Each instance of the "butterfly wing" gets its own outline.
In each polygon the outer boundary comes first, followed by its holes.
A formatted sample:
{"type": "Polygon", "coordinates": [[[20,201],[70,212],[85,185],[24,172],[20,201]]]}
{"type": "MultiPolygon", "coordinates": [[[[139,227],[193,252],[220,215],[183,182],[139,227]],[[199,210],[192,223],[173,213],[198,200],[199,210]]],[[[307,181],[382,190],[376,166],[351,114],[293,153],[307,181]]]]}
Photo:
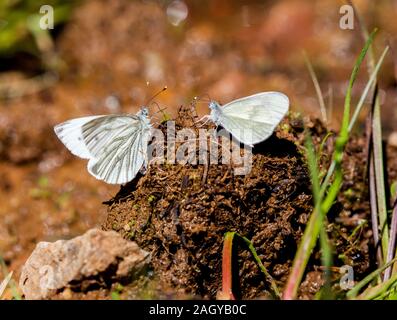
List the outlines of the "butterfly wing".
{"type": "Polygon", "coordinates": [[[92,156],[89,151],[84,141],[81,128],[87,123],[91,121],[105,116],[89,116],[87,117],[83,117],[70,120],[57,125],[54,128],[55,133],[62,142],[68,149],[73,154],[81,158],[86,159],[90,159],[92,156]]]}
{"type": "Polygon", "coordinates": [[[88,150],[94,156],[89,160],[87,168],[89,172],[96,178],[111,184],[122,184],[132,180],[145,162],[147,157],[147,147],[150,137],[150,127],[140,117],[134,116],[127,116],[113,115],[95,119],[83,125],[82,130],[82,135],[88,150]]]}
{"type": "Polygon", "coordinates": [[[249,145],[256,144],[267,139],[273,132],[276,127],[280,122],[287,112],[289,107],[289,100],[287,96],[278,92],[264,92],[235,100],[225,105],[221,108],[220,121],[221,125],[242,143],[249,145]]]}

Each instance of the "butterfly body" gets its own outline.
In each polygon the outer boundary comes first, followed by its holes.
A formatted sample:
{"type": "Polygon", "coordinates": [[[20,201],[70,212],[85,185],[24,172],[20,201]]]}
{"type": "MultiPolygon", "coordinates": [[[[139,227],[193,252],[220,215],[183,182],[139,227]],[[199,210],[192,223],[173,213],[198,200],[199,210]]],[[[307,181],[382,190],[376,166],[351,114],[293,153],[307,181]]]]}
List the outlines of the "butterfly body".
{"type": "Polygon", "coordinates": [[[212,121],[213,122],[217,125],[219,125],[221,124],[221,120],[222,112],[221,107],[219,103],[215,101],[211,101],[209,104],[209,107],[211,111],[209,116],[212,121]]]}

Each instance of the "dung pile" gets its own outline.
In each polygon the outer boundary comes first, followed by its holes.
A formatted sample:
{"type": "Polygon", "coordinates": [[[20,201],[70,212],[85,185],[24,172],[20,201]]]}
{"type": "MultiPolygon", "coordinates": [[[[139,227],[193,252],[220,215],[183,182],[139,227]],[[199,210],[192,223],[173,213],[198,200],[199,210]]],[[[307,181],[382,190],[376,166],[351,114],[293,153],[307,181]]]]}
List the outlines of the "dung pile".
{"type": "MultiPolygon", "coordinates": [[[[124,238],[136,241],[143,249],[152,253],[152,266],[155,273],[165,285],[181,289],[190,294],[213,299],[221,288],[221,271],[223,236],[227,231],[235,231],[251,240],[261,260],[281,287],[285,282],[306,223],[313,209],[309,175],[302,150],[304,126],[308,127],[314,138],[315,143],[320,144],[327,131],[317,122],[308,122],[304,124],[303,120],[289,117],[282,122],[271,138],[260,144],[255,146],[251,173],[244,175],[235,175],[231,166],[223,164],[199,165],[175,165],[166,164],[150,166],[145,175],[122,187],[118,194],[107,203],[109,207],[107,220],[103,224],[104,230],[114,230],[122,234],[124,238]]],[[[238,272],[236,286],[237,297],[250,298],[269,295],[269,286],[247,248],[242,244],[237,244],[236,249],[235,268],[238,272]]],[[[318,253],[311,263],[310,269],[313,270],[313,265],[320,265],[318,253]]],[[[332,138],[325,145],[325,152],[331,153],[327,148],[332,145],[332,138]]],[[[329,158],[325,153],[322,163],[328,162],[329,158]]]]}

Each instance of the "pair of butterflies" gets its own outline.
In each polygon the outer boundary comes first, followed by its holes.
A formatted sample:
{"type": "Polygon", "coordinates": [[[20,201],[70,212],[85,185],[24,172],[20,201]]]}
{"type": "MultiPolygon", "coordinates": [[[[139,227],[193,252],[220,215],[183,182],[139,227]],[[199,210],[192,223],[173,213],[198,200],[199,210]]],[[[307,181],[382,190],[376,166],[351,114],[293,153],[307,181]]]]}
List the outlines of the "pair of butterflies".
{"type": "MultiPolygon", "coordinates": [[[[133,180],[141,168],[146,165],[147,149],[151,136],[151,126],[147,108],[143,107],[136,115],[103,115],[83,117],[70,120],[57,125],[54,128],[56,135],[73,154],[81,158],[89,160],[87,167],[91,175],[110,184],[123,184],[133,180]]],[[[278,92],[263,92],[235,100],[221,107],[217,102],[213,101],[208,105],[211,110],[209,119],[229,132],[240,142],[251,146],[267,139],[273,132],[287,112],[289,107],[289,100],[287,96],[278,92]],[[249,138],[245,133],[250,132],[249,138]]]]}

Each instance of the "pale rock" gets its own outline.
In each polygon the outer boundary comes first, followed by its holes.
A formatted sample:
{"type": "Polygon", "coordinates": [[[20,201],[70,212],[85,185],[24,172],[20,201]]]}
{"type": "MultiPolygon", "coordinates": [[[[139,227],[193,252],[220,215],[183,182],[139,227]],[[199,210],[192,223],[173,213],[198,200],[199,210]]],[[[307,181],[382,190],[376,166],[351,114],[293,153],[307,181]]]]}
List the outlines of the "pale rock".
{"type": "Polygon", "coordinates": [[[139,248],[135,242],[125,240],[117,233],[113,231],[104,231],[97,229],[91,229],[81,236],[68,240],[59,240],[55,242],[39,242],[22,269],[20,280],[20,287],[26,299],[47,299],[71,285],[75,286],[86,281],[90,283],[95,282],[97,275],[99,285],[105,277],[109,282],[127,278],[132,279],[146,267],[150,259],[149,253],[139,248]]]}

